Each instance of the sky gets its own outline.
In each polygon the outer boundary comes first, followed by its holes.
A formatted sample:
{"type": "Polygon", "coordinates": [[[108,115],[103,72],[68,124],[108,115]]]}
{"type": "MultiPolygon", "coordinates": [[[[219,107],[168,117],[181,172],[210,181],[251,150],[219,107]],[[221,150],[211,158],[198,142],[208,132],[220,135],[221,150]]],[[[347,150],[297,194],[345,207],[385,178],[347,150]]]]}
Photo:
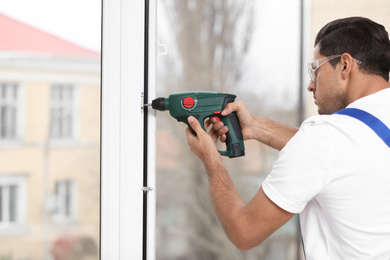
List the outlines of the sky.
{"type": "Polygon", "coordinates": [[[0,0],[0,12],[15,19],[52,34],[86,48],[100,52],[101,38],[101,0],[0,0]]]}

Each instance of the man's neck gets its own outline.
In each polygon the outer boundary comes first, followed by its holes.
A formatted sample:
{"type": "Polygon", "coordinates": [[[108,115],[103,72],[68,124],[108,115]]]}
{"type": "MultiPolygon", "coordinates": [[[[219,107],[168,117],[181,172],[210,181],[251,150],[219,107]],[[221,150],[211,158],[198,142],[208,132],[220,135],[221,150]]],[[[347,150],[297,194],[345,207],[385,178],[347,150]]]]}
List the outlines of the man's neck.
{"type": "Polygon", "coordinates": [[[361,98],[375,93],[384,89],[390,88],[390,83],[381,77],[376,75],[365,75],[364,77],[358,78],[356,80],[356,85],[353,81],[352,83],[348,95],[348,102],[349,104],[361,98]]]}

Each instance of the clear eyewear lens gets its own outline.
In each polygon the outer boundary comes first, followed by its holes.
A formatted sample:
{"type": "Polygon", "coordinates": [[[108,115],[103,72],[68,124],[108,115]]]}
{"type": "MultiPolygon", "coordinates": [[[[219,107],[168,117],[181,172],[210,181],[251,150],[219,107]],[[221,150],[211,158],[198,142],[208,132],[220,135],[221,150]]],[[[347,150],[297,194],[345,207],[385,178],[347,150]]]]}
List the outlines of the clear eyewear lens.
{"type": "Polygon", "coordinates": [[[310,77],[314,82],[315,75],[315,71],[319,68],[319,64],[318,60],[314,60],[308,63],[308,72],[310,77]]]}
{"type": "Polygon", "coordinates": [[[308,65],[309,75],[312,81],[316,80],[315,79],[315,73],[321,66],[330,61],[334,59],[343,56],[341,55],[331,55],[333,56],[323,57],[324,58],[314,60],[310,62],[309,63],[308,65]],[[320,62],[321,60],[321,64],[320,62]]]}

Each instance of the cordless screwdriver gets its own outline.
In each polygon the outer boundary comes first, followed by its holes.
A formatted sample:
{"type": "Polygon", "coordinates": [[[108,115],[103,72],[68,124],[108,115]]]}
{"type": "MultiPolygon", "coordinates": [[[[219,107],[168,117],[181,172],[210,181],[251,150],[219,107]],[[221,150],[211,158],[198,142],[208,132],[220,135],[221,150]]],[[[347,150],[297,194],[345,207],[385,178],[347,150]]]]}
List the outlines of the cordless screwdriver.
{"type": "Polygon", "coordinates": [[[222,116],[221,113],[228,103],[234,102],[236,95],[216,92],[205,92],[186,92],[171,94],[168,98],[162,97],[153,100],[151,104],[147,104],[144,106],[150,106],[154,109],[161,111],[169,110],[171,116],[175,118],[179,122],[183,122],[190,126],[187,120],[188,116],[193,116],[198,119],[203,129],[206,131],[204,124],[205,119],[209,117],[217,117],[228,127],[228,131],[226,134],[226,150],[218,152],[223,156],[227,156],[230,158],[240,157],[245,155],[244,143],[240,125],[236,112],[234,112],[226,116],[222,116]]]}

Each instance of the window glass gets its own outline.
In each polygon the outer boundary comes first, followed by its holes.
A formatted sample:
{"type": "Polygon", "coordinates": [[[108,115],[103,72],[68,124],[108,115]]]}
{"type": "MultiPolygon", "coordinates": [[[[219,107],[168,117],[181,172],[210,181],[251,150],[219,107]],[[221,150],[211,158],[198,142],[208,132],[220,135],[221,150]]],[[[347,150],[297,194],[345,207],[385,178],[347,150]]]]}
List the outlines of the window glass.
{"type": "Polygon", "coordinates": [[[51,87],[51,127],[50,125],[51,132],[50,134],[52,139],[57,139],[72,138],[74,134],[74,130],[73,128],[75,124],[74,119],[75,121],[74,113],[75,99],[74,94],[75,88],[70,85],[60,85],[56,84],[51,87]]]}
{"type": "MultiPolygon", "coordinates": [[[[242,100],[254,115],[263,116],[288,125],[299,126],[302,120],[318,113],[310,94],[305,90],[310,78],[306,73],[306,65],[311,59],[315,35],[327,23],[335,19],[350,16],[365,16],[384,24],[388,29],[390,25],[389,15],[382,10],[389,10],[389,2],[379,1],[368,4],[365,0],[336,1],[255,1],[193,0],[189,1],[173,0],[157,0],[158,12],[157,16],[158,44],[159,55],[157,59],[157,95],[168,97],[171,93],[191,91],[212,91],[225,92],[237,95],[236,100],[242,100]]],[[[157,112],[157,252],[157,259],[303,259],[304,255],[301,249],[298,221],[295,217],[273,234],[259,246],[245,252],[237,250],[228,240],[216,218],[210,203],[207,177],[200,161],[189,151],[184,131],[186,126],[172,118],[168,112],[157,112]]],[[[269,172],[277,156],[277,151],[255,141],[245,141],[246,156],[233,159],[224,158],[224,163],[239,192],[245,201],[249,201],[254,195],[269,172]]]]}
{"type": "MultiPolygon", "coordinates": [[[[160,45],[157,67],[158,80],[157,87],[157,95],[168,97],[171,93],[191,91],[215,91],[233,94],[237,96],[236,100],[244,101],[253,114],[269,117],[280,122],[296,126],[298,122],[299,50],[299,1],[236,1],[212,0],[202,1],[158,0],[158,40],[160,45]],[[276,13],[284,13],[282,19],[276,13]],[[290,44],[285,44],[288,37],[290,44]]],[[[229,241],[218,222],[209,199],[208,181],[202,164],[188,149],[184,131],[185,125],[178,122],[166,112],[157,112],[158,125],[157,134],[157,259],[294,259],[300,246],[297,222],[295,218],[280,229],[261,245],[247,252],[237,250],[229,241]]],[[[269,172],[277,154],[275,150],[256,142],[249,141],[245,143],[246,156],[232,159],[224,158],[224,162],[237,188],[244,200],[248,201],[254,195],[269,172]]],[[[224,144],[220,144],[220,150],[225,150],[224,144]]]]}
{"type": "Polygon", "coordinates": [[[55,202],[56,200],[55,214],[54,216],[57,221],[71,221],[77,219],[75,210],[77,210],[75,203],[76,196],[75,192],[76,190],[73,181],[59,181],[56,183],[55,194],[55,202]]]}
{"type": "Polygon", "coordinates": [[[90,0],[80,1],[16,0],[0,2],[0,97],[0,259],[50,259],[54,260],[99,259],[100,193],[100,62],[101,0],[90,0]]]}
{"type": "Polygon", "coordinates": [[[17,120],[18,114],[17,116],[18,106],[18,97],[17,92],[19,88],[16,84],[8,83],[4,83],[0,85],[0,93],[1,91],[0,100],[0,139],[5,140],[16,139],[17,120]]]}
{"type": "Polygon", "coordinates": [[[25,215],[26,197],[26,180],[25,176],[15,175],[16,176],[6,175],[1,175],[0,178],[0,230],[2,234],[19,234],[24,227],[25,215]]]}

